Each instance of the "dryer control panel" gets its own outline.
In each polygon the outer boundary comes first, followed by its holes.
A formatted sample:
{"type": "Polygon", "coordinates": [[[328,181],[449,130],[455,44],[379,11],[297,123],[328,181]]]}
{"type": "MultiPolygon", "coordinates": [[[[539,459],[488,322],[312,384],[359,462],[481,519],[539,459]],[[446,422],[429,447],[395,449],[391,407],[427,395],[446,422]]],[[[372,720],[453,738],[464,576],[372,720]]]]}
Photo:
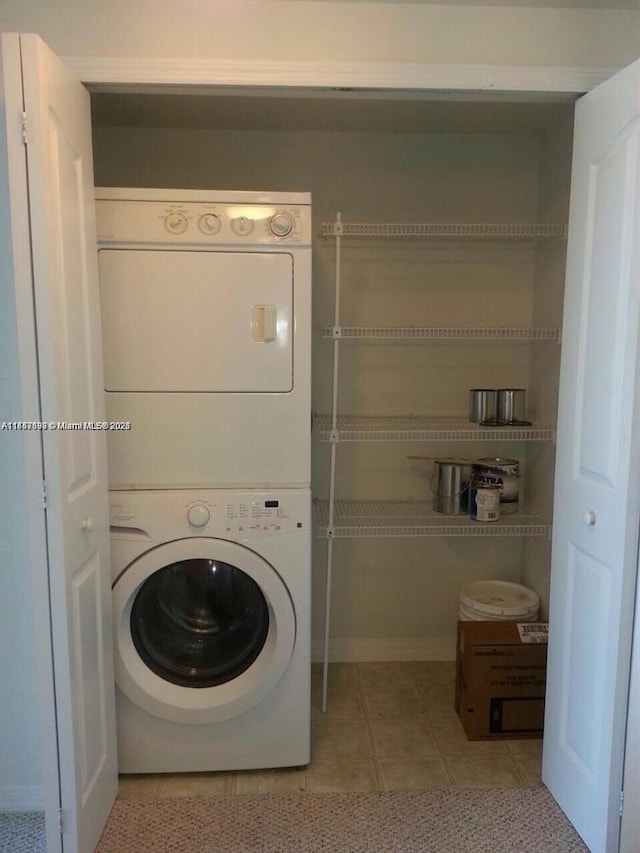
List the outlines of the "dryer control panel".
{"type": "Polygon", "coordinates": [[[98,197],[96,201],[96,211],[98,244],[105,245],[116,243],[155,244],[163,243],[199,246],[269,245],[308,246],[311,242],[311,223],[310,206],[290,200],[270,203],[181,200],[152,201],[119,199],[105,199],[98,197]]]}

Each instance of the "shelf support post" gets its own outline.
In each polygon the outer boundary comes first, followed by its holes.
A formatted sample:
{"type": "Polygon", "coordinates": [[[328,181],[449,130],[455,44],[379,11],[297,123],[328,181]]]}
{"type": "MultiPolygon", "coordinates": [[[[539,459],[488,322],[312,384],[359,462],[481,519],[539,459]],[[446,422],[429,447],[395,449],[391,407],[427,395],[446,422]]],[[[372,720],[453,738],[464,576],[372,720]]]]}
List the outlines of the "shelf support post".
{"type": "Polygon", "coordinates": [[[323,664],[322,711],[326,712],[327,702],[330,627],[333,550],[336,455],[339,377],[340,334],[334,334],[340,327],[341,242],[343,231],[341,213],[337,212],[333,231],[335,239],[335,270],[333,362],[333,378],[332,397],[330,467],[329,502],[327,530],[327,550],[324,627],[323,664]]]}

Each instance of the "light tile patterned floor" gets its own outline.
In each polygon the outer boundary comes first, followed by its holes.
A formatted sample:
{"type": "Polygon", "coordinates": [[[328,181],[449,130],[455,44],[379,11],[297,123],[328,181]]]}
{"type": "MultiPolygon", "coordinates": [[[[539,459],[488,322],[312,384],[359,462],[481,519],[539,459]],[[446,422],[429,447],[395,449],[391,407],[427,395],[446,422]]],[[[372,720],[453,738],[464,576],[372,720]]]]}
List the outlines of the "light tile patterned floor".
{"type": "Polygon", "coordinates": [[[312,761],[308,767],[272,770],[131,776],[120,777],[120,798],[202,795],[368,791],[437,788],[490,788],[539,786],[542,740],[534,739],[469,742],[453,709],[454,662],[332,663],[329,673],[329,702],[326,714],[321,711],[321,667],[314,664],[312,679],[312,761]]]}

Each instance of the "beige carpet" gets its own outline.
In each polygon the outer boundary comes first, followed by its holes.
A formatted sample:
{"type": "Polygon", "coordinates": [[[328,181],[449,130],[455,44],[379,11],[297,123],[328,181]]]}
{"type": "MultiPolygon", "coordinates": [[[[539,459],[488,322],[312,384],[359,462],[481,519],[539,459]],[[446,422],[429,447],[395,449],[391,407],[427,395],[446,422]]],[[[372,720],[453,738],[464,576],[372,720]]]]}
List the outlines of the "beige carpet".
{"type": "Polygon", "coordinates": [[[522,853],[582,853],[588,850],[544,788],[497,790],[441,790],[377,793],[234,796],[221,798],[198,797],[127,800],[117,800],[96,853],[248,853],[522,853]]]}

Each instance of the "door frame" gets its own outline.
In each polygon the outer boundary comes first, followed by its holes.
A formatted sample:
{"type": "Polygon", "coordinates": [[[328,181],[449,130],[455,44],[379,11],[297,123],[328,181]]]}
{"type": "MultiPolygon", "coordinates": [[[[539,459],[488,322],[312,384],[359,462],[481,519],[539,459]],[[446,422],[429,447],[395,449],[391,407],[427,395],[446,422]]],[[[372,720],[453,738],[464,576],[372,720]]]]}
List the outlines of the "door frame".
{"type": "MultiPolygon", "coordinates": [[[[61,57],[64,63],[85,86],[96,91],[112,91],[127,94],[160,91],[211,93],[226,87],[239,88],[294,90],[303,95],[307,89],[326,89],[328,94],[350,88],[384,90],[385,96],[448,97],[454,99],[476,99],[544,100],[562,98],[573,100],[613,75],[618,69],[550,68],[514,66],[457,66],[414,64],[267,62],[260,61],[196,60],[189,61],[125,57],[61,57]]],[[[640,738],[626,738],[625,766],[640,766],[640,738]]],[[[637,833],[638,820],[627,807],[622,815],[622,837],[632,829],[637,833]]],[[[640,780],[628,777],[624,781],[634,786],[624,794],[629,803],[640,803],[640,780]]],[[[53,678],[41,672],[40,689],[46,702],[52,702],[53,678]]],[[[631,684],[640,685],[640,654],[632,657],[631,684]]],[[[637,649],[640,635],[640,607],[636,607],[634,623],[634,637],[637,649]]],[[[32,466],[27,486],[30,492],[40,488],[41,479],[35,477],[32,466]]],[[[630,711],[640,711],[638,697],[630,703],[630,711]]],[[[38,534],[37,529],[32,548],[41,550],[38,534]]],[[[49,802],[50,792],[45,790],[45,797],[49,802]]]]}
{"type": "MultiPolygon", "coordinates": [[[[345,88],[384,90],[385,97],[405,98],[409,96],[489,99],[500,98],[511,100],[575,100],[621,69],[550,68],[526,66],[453,66],[418,64],[344,63],[338,62],[312,63],[297,61],[286,62],[213,60],[161,60],[153,58],[68,57],[62,59],[87,87],[99,91],[107,90],[128,93],[177,90],[185,92],[212,93],[225,87],[250,87],[256,94],[262,89],[295,90],[304,95],[309,89],[328,89],[328,95],[345,88]]],[[[621,839],[638,837],[640,828],[640,794],[640,774],[629,773],[629,768],[640,768],[640,738],[627,734],[625,751],[625,797],[629,807],[622,811],[621,839]]],[[[636,653],[632,655],[630,677],[631,691],[627,716],[640,714],[640,563],[636,575],[637,598],[633,634],[636,653]]]]}
{"type": "Polygon", "coordinates": [[[189,90],[207,94],[207,87],[249,87],[259,89],[299,90],[302,95],[310,88],[326,90],[328,94],[353,89],[365,91],[385,90],[385,94],[405,97],[409,91],[417,95],[428,93],[449,98],[453,95],[494,97],[501,96],[521,100],[524,95],[537,100],[584,94],[620,70],[616,68],[576,68],[529,66],[443,65],[416,63],[270,61],[260,60],[201,60],[124,57],[86,57],[61,57],[64,64],[86,85],[102,91],[184,93],[189,90]]]}

